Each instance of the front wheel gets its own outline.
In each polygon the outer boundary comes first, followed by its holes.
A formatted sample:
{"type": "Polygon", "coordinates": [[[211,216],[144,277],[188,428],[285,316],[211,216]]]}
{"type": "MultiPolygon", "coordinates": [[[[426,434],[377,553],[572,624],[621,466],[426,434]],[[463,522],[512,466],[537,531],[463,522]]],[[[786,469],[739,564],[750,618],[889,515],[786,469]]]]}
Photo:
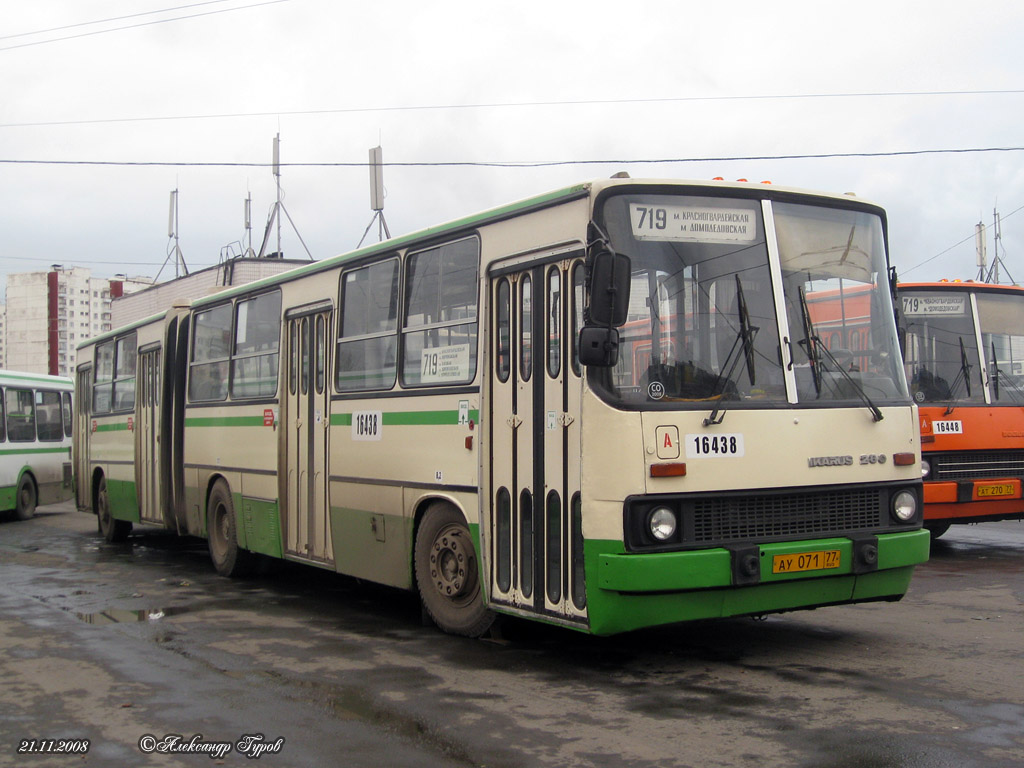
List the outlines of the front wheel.
{"type": "Polygon", "coordinates": [[[218,480],[212,488],[208,502],[207,516],[208,536],[208,545],[211,558],[217,572],[222,576],[233,577],[247,575],[251,570],[253,557],[251,553],[238,546],[236,520],[231,494],[225,480],[218,480]]]}
{"type": "Polygon", "coordinates": [[[946,523],[942,524],[934,523],[929,523],[924,526],[930,533],[933,540],[939,538],[949,530],[950,524],[946,523]]]}
{"type": "Polygon", "coordinates": [[[99,532],[108,543],[116,543],[125,541],[132,529],[132,522],[115,519],[111,513],[106,481],[104,476],[99,482],[96,503],[99,532]]]}
{"type": "Polygon", "coordinates": [[[485,606],[479,578],[479,568],[475,549],[468,527],[458,511],[447,503],[434,503],[425,512],[416,535],[414,561],[416,581],[424,608],[439,628],[448,633],[472,637],[480,637],[494,622],[494,614],[485,606]]]}
{"type": "Polygon", "coordinates": [[[35,485],[31,477],[27,473],[22,475],[16,493],[16,502],[15,513],[18,520],[28,520],[34,516],[38,499],[35,485]]]}

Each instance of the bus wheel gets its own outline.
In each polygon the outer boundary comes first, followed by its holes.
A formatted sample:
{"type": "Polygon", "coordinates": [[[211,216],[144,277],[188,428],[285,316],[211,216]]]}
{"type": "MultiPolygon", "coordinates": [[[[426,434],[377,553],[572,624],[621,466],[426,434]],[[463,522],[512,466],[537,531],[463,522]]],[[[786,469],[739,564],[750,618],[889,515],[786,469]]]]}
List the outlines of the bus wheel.
{"type": "Polygon", "coordinates": [[[930,523],[925,526],[930,533],[933,540],[939,538],[949,530],[950,526],[948,523],[942,524],[934,524],[930,523]]]}
{"type": "Polygon", "coordinates": [[[30,476],[27,474],[23,474],[18,486],[16,494],[16,506],[15,510],[17,519],[22,520],[28,520],[34,516],[37,504],[37,496],[35,484],[30,476]]]}
{"type": "Polygon", "coordinates": [[[231,494],[227,485],[223,480],[218,480],[212,488],[208,503],[207,518],[208,545],[211,558],[217,572],[224,577],[245,576],[251,569],[252,554],[238,546],[236,521],[231,494]]]}
{"type": "Polygon", "coordinates": [[[447,503],[434,503],[425,511],[416,536],[414,558],[416,582],[424,607],[437,626],[448,633],[472,637],[481,636],[494,621],[494,614],[485,606],[479,579],[479,569],[475,548],[468,528],[459,512],[447,503]]]}
{"type": "Polygon", "coordinates": [[[132,523],[114,518],[111,513],[106,481],[105,477],[101,477],[97,492],[97,508],[98,528],[99,532],[108,543],[116,543],[125,541],[132,529],[132,523]]]}

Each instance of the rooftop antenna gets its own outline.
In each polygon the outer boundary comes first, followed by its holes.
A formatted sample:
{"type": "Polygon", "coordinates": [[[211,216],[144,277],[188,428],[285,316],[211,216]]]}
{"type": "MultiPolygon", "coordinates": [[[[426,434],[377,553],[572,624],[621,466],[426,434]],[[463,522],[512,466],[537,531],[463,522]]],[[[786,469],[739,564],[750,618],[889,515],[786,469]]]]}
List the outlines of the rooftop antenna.
{"type": "Polygon", "coordinates": [[[173,242],[173,247],[168,247],[167,256],[153,283],[158,282],[160,275],[173,255],[175,262],[175,279],[181,277],[181,269],[186,277],[189,272],[179,245],[178,226],[178,189],[174,189],[170,194],[168,226],[168,239],[173,242]]]}
{"type": "Polygon", "coordinates": [[[252,235],[251,212],[251,207],[252,201],[251,192],[248,191],[244,206],[244,225],[246,232],[246,242],[247,246],[243,257],[254,257],[255,253],[252,247],[252,235]]]}
{"type": "Polygon", "coordinates": [[[277,227],[277,249],[276,254],[277,258],[282,258],[281,241],[281,223],[280,214],[283,212],[311,261],[314,260],[312,255],[301,236],[283,203],[280,176],[280,133],[275,136],[273,147],[273,173],[276,178],[277,198],[269,216],[262,243],[257,258],[267,256],[266,249],[270,234],[276,221],[277,227]]]}
{"type": "Polygon", "coordinates": [[[983,223],[979,222],[975,228],[975,236],[977,264],[979,271],[976,279],[979,281],[985,281],[985,277],[987,264],[986,249],[986,238],[985,227],[983,223]]]}
{"type": "Polygon", "coordinates": [[[374,222],[378,221],[378,237],[381,242],[386,235],[387,239],[391,238],[383,212],[384,202],[383,166],[382,159],[382,149],[379,145],[369,150],[369,164],[371,209],[375,212],[357,247],[361,246],[374,222]]]}
{"type": "Polygon", "coordinates": [[[1002,245],[1001,238],[1001,218],[997,210],[993,208],[993,248],[994,254],[991,266],[987,274],[984,278],[984,282],[998,284],[1000,283],[1000,265],[1003,268],[1011,284],[1016,284],[1016,281],[1012,278],[1000,253],[1002,245]]]}

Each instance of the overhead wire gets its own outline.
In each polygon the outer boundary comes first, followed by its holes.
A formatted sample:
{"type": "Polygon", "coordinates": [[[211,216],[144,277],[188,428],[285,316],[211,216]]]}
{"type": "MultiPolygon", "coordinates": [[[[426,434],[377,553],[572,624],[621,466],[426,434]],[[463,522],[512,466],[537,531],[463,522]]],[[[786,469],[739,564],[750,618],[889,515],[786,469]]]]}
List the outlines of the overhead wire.
{"type": "Polygon", "coordinates": [[[1017,95],[1024,94],[1024,89],[1004,89],[1000,90],[971,90],[835,93],[691,96],[620,99],[590,99],[512,102],[489,102],[472,104],[440,104],[373,106],[296,110],[148,116],[23,122],[19,123],[0,123],[0,128],[60,126],[240,118],[312,116],[320,115],[450,110],[500,109],[542,107],[587,106],[700,102],[723,102],[746,101],[913,97],[1017,95]]]}
{"type": "Polygon", "coordinates": [[[64,41],[131,29],[208,16],[257,7],[287,2],[292,0],[265,0],[261,2],[253,3],[247,5],[210,11],[182,16],[139,23],[71,35],[45,40],[22,43],[6,46],[0,46],[0,51],[6,51],[64,41]]]}

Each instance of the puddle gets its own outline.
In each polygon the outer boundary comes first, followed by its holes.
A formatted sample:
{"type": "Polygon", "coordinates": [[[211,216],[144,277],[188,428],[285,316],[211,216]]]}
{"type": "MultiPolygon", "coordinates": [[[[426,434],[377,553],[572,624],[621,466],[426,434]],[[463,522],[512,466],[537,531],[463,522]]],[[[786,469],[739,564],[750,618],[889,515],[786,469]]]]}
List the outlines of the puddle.
{"type": "Polygon", "coordinates": [[[173,608],[132,610],[124,609],[110,609],[93,613],[75,613],[78,619],[89,624],[100,625],[120,623],[138,623],[158,621],[168,616],[177,615],[189,612],[191,609],[187,607],[175,607],[173,608]]]}

